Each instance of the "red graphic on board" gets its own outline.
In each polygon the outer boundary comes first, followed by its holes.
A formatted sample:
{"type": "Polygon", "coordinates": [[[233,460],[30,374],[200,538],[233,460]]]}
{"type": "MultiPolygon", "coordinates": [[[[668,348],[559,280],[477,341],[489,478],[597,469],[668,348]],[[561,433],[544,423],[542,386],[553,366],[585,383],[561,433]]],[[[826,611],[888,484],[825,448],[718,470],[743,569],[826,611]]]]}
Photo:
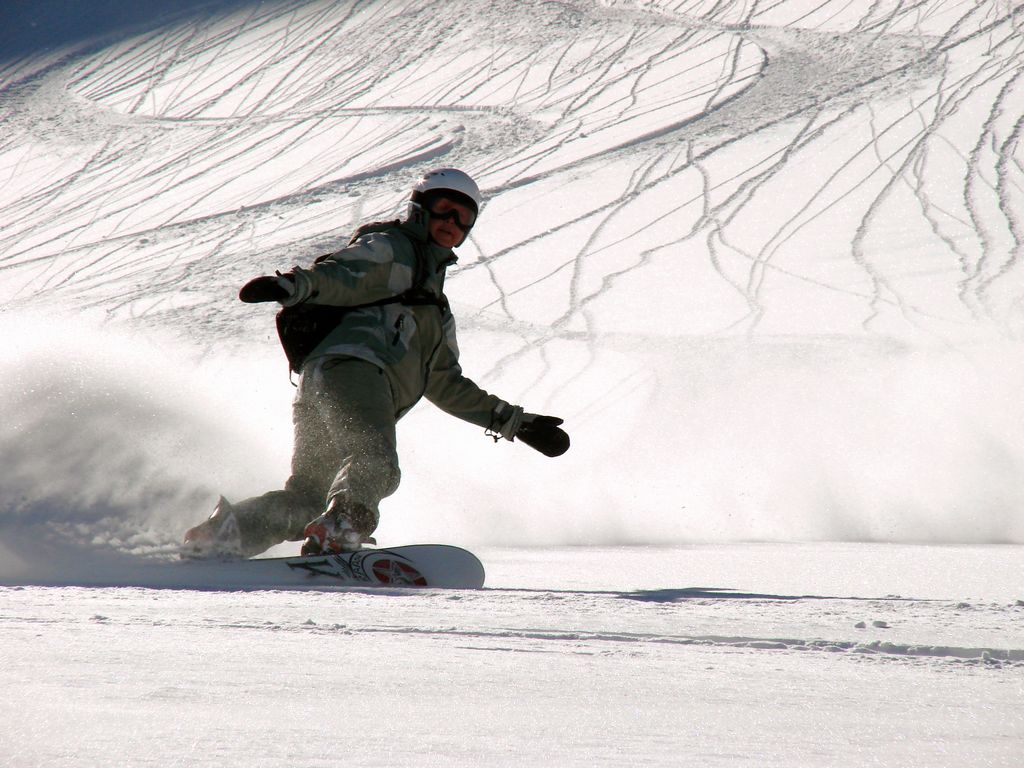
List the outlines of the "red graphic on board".
{"type": "Polygon", "coordinates": [[[373,574],[380,583],[398,586],[427,586],[427,581],[417,570],[407,563],[394,559],[382,558],[373,563],[372,568],[373,574]]]}

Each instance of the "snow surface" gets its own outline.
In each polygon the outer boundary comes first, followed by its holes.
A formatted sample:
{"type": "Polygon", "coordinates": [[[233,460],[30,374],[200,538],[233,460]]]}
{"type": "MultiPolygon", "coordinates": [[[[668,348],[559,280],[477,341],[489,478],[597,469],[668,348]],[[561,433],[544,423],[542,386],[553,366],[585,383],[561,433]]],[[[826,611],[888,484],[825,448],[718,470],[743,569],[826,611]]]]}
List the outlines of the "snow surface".
{"type": "Polygon", "coordinates": [[[1004,0],[746,0],[349,2],[194,0],[173,4],[77,0],[0,6],[0,402],[0,763],[7,765],[482,765],[1019,766],[1024,758],[1024,149],[1024,6],[1004,0]],[[440,541],[473,548],[488,568],[487,587],[475,592],[272,591],[238,583],[227,570],[175,561],[180,532],[207,514],[220,492],[236,499],[279,486],[288,471],[291,387],[273,338],[272,311],[234,300],[244,280],[336,249],[361,221],[395,216],[418,173],[439,164],[462,166],[480,180],[488,203],[448,282],[467,373],[491,392],[566,419],[574,448],[557,460],[489,439],[424,405],[400,424],[404,485],[383,507],[382,544],[440,541]]]}

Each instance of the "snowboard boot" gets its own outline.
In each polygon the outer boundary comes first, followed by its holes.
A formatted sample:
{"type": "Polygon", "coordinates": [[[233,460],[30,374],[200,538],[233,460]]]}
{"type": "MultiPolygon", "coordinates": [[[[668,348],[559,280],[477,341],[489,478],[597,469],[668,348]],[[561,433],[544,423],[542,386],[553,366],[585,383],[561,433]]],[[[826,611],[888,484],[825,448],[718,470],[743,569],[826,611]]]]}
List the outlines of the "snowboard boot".
{"type": "Polygon", "coordinates": [[[241,532],[231,504],[221,495],[212,515],[205,521],[187,531],[181,551],[181,556],[185,558],[241,558],[243,554],[241,532]]]}
{"type": "Polygon", "coordinates": [[[376,544],[374,539],[362,533],[353,526],[352,517],[357,519],[367,516],[361,512],[368,512],[362,505],[351,503],[340,503],[335,500],[325,512],[307,525],[304,532],[305,538],[301,550],[302,556],[313,555],[335,554],[358,551],[364,543],[376,544]]]}

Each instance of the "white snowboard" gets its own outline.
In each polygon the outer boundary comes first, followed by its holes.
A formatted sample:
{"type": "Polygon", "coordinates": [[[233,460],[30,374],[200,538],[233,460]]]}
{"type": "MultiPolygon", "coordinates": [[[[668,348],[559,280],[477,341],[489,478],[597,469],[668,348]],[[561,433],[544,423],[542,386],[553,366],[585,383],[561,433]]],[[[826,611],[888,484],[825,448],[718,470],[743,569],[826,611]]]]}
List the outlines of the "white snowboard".
{"type": "Polygon", "coordinates": [[[254,571],[255,581],[280,580],[288,584],[304,582],[314,586],[319,583],[358,587],[402,587],[476,589],[483,586],[485,575],[483,566],[475,555],[456,546],[427,544],[377,549],[367,548],[356,552],[333,555],[256,559],[227,564],[231,569],[241,566],[254,571]]]}

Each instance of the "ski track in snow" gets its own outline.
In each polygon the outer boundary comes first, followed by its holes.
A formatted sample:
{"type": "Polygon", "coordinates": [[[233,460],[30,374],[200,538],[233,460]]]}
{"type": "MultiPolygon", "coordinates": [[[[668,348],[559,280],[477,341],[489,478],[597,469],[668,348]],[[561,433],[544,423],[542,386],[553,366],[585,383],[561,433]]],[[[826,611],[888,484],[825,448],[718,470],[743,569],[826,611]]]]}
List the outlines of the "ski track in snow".
{"type": "MultiPolygon", "coordinates": [[[[852,661],[913,664],[1024,670],[1024,647],[961,647],[948,641],[982,634],[990,639],[1021,638],[1021,606],[892,598],[851,598],[754,594],[733,590],[694,588],[623,592],[486,588],[480,592],[430,591],[378,588],[365,590],[324,586],[307,594],[309,599],[278,606],[274,618],[187,616],[188,594],[165,591],[150,594],[153,600],[171,606],[170,612],[119,612],[118,618],[89,612],[85,604],[103,600],[85,593],[50,617],[35,615],[39,604],[51,603],[59,593],[45,588],[0,589],[6,597],[0,628],[27,624],[71,626],[98,622],[145,629],[171,622],[184,630],[205,628],[307,634],[419,636],[478,650],[591,654],[624,653],[663,646],[694,646],[755,652],[781,652],[840,655],[852,661]],[[378,615],[372,608],[401,598],[410,602],[386,614],[401,623],[376,623],[363,617],[378,615]],[[510,603],[515,604],[516,625],[503,625],[510,603]],[[794,632],[811,629],[815,636],[794,637],[794,632]],[[756,627],[762,634],[737,634],[756,627]],[[331,615],[344,616],[344,622],[330,621],[331,615]],[[931,640],[907,641],[915,635],[931,640]],[[679,633],[681,625],[692,631],[679,633]]],[[[250,614],[250,605],[286,596],[250,590],[251,598],[241,600],[235,613],[250,614]]],[[[121,593],[128,604],[139,590],[127,587],[121,593]]]]}
{"type": "Polygon", "coordinates": [[[619,765],[624,759],[650,765],[833,765],[861,759],[881,765],[1014,765],[1021,730],[1017,707],[1024,650],[958,645],[941,639],[1020,630],[1020,606],[884,599],[863,601],[722,594],[715,590],[615,593],[560,590],[321,592],[215,592],[34,588],[0,589],[0,628],[10,663],[0,666],[0,679],[9,695],[0,700],[0,742],[13,765],[92,765],[116,757],[121,765],[190,764],[332,765],[339,760],[336,747],[308,738],[309,722],[324,714],[326,702],[345,722],[345,762],[385,766],[399,758],[424,765],[515,765],[526,759],[563,765],[619,765]]]}
{"type": "Polygon", "coordinates": [[[794,316],[785,297],[790,283],[854,305],[834,331],[952,338],[964,333],[1018,338],[1021,325],[1020,252],[1021,14],[1011,3],[872,3],[859,18],[843,3],[538,3],[492,3],[443,15],[398,1],[383,3],[278,2],[196,19],[111,42],[6,64],[0,102],[13,127],[0,142],[0,173],[5,183],[0,251],[6,307],[37,304],[56,292],[73,306],[101,306],[110,315],[165,325],[181,312],[207,314],[206,334],[225,336],[224,312],[242,321],[241,308],[225,306],[217,286],[236,284],[255,269],[303,258],[337,242],[362,217],[392,215],[410,176],[440,161],[465,167],[480,177],[498,214],[523,219],[495,236],[481,229],[451,284],[472,286],[461,300],[530,328],[498,366],[575,330],[600,339],[624,278],[650,280],[666,261],[695,265],[695,293],[735,297],[707,332],[755,334],[818,332],[821,318],[794,316]],[[892,263],[902,230],[927,229],[928,252],[892,263]],[[592,197],[558,209],[559,187],[596,173],[592,197]],[[930,157],[958,154],[959,179],[931,172],[930,157]],[[839,140],[846,144],[841,165],[821,169],[813,158],[839,140]],[[857,228],[826,239],[838,208],[857,228]],[[550,267],[524,281],[522,266],[542,253],[550,267]],[[799,205],[775,206],[780,189],[803,188],[799,205]],[[646,209],[654,193],[678,202],[668,210],[646,209]],[[562,305],[538,308],[534,296],[563,295],[562,305]],[[588,232],[566,250],[561,231],[588,232]],[[358,66],[368,53],[389,67],[358,66]]]}

